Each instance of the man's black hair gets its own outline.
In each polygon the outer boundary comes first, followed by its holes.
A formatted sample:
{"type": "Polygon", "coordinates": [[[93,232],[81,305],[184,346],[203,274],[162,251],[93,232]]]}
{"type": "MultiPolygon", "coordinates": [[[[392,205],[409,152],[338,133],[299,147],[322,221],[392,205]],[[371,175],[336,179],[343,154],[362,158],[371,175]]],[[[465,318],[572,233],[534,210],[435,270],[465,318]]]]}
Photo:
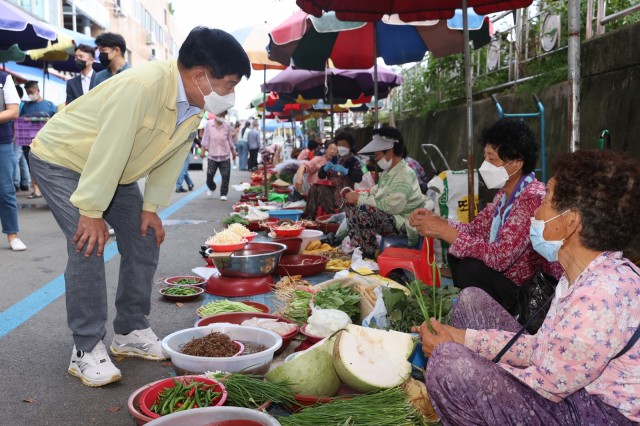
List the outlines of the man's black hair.
{"type": "Polygon", "coordinates": [[[80,44],[76,47],[75,51],[79,50],[85,53],[88,53],[93,58],[95,55],[95,49],[92,47],[88,45],[84,44],[80,44]]]}
{"type": "Polygon", "coordinates": [[[95,42],[98,47],[108,47],[113,48],[118,47],[120,50],[123,57],[127,52],[125,39],[119,34],[108,32],[100,34],[96,37],[95,42]]]}
{"type": "Polygon", "coordinates": [[[211,72],[214,78],[220,79],[228,75],[237,75],[249,78],[251,73],[251,65],[248,56],[237,40],[230,34],[222,30],[199,26],[193,28],[180,48],[178,60],[181,65],[188,69],[198,66],[202,66],[211,72]]]}
{"type": "Polygon", "coordinates": [[[39,82],[35,81],[31,80],[32,81],[27,81],[24,86],[26,91],[32,88],[35,88],[39,90],[38,83],[39,82]]]}

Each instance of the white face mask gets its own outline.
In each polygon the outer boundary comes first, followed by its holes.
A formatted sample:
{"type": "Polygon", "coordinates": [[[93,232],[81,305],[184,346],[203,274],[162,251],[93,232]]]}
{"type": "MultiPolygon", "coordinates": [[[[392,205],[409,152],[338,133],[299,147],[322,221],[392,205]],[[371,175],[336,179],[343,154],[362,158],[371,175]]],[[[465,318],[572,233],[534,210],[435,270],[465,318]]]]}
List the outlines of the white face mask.
{"type": "Polygon", "coordinates": [[[34,102],[38,100],[39,99],[39,95],[36,93],[34,94],[29,94],[28,96],[30,100],[34,102]]]}
{"type": "Polygon", "coordinates": [[[388,170],[391,166],[392,162],[392,160],[389,160],[384,157],[383,158],[378,161],[377,160],[377,165],[384,171],[388,170]]]}
{"type": "Polygon", "coordinates": [[[349,148],[345,147],[339,147],[337,148],[339,156],[343,157],[349,154],[350,150],[349,148]]]}
{"type": "Polygon", "coordinates": [[[206,96],[198,86],[198,88],[203,96],[205,104],[204,109],[208,112],[217,115],[229,109],[234,106],[235,102],[235,94],[236,93],[232,92],[224,96],[221,96],[214,91],[206,74],[204,74],[211,89],[211,92],[206,96]]]}
{"type": "Polygon", "coordinates": [[[503,188],[510,176],[506,170],[504,165],[499,167],[494,165],[487,161],[484,161],[479,169],[479,171],[488,189],[499,189],[503,188]]]}
{"type": "Polygon", "coordinates": [[[217,122],[221,124],[225,122],[223,121],[225,121],[223,117],[216,116],[218,117],[215,118],[216,122],[217,122]]]}

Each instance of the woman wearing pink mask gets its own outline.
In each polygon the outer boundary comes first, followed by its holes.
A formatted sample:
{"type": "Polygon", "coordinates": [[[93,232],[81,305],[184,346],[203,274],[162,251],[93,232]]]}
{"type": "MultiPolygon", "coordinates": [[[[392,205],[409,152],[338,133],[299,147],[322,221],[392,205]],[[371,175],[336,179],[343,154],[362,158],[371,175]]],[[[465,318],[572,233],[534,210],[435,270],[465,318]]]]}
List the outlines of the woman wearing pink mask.
{"type": "Polygon", "coordinates": [[[412,213],[410,221],[422,236],[437,238],[449,243],[448,260],[455,286],[460,288],[475,287],[481,288],[503,306],[509,308],[514,305],[516,292],[519,286],[534,275],[538,267],[557,278],[562,274],[557,263],[551,264],[535,252],[528,238],[530,219],[544,197],[544,184],[536,179],[534,171],[538,159],[539,147],[533,134],[527,125],[519,121],[500,120],[485,131],[479,141],[484,149],[484,161],[479,169],[480,174],[488,189],[499,189],[494,198],[469,224],[448,221],[422,208],[412,213]]]}

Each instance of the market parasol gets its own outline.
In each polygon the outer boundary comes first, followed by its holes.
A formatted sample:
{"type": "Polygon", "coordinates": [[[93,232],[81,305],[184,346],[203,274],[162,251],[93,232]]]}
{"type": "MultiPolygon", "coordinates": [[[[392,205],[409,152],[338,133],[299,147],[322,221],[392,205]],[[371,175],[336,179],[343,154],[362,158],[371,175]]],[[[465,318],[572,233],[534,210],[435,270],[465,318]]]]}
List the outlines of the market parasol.
{"type": "Polygon", "coordinates": [[[454,17],[456,9],[462,9],[463,33],[463,44],[465,71],[467,114],[467,127],[466,131],[468,176],[469,222],[475,217],[474,188],[472,93],[472,83],[469,42],[470,42],[469,30],[468,7],[472,7],[476,13],[485,15],[491,13],[520,8],[529,6],[533,0],[446,0],[432,1],[396,0],[295,0],[299,7],[304,11],[320,17],[323,13],[333,11],[338,19],[346,21],[360,21],[375,22],[379,21],[386,15],[392,15],[396,14],[398,19],[405,22],[419,21],[433,19],[448,19],[454,17]]]}
{"type": "Polygon", "coordinates": [[[17,44],[21,50],[25,51],[31,49],[46,47],[48,41],[53,41],[57,39],[57,34],[54,28],[48,24],[41,21],[25,12],[18,7],[4,0],[0,0],[0,50],[10,49],[12,45],[17,44]]]}

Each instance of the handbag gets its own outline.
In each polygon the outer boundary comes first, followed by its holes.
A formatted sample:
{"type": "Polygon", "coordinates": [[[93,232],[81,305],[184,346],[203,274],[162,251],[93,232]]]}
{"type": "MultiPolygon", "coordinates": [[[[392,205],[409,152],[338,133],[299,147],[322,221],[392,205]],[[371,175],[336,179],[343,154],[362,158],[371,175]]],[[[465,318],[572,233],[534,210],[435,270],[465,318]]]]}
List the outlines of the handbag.
{"type": "Polygon", "coordinates": [[[543,323],[549,308],[549,305],[545,303],[554,295],[558,280],[554,277],[544,272],[539,267],[531,279],[524,282],[518,289],[516,296],[516,306],[513,312],[517,321],[522,325],[527,324],[527,331],[531,334],[535,334],[543,323]],[[544,305],[547,309],[539,310],[544,305]],[[535,319],[531,320],[535,315],[535,319]]]}

